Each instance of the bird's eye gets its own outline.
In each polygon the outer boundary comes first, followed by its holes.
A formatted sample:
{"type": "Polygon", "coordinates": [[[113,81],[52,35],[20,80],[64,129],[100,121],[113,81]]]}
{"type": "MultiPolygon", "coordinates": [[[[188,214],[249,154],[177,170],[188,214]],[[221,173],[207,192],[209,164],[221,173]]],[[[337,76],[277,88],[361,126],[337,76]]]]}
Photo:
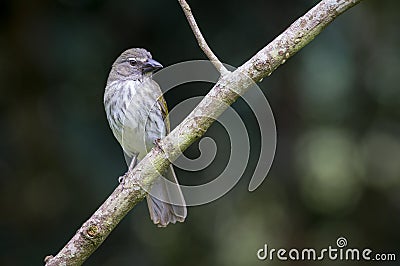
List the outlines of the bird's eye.
{"type": "Polygon", "coordinates": [[[128,59],[130,65],[132,66],[136,66],[137,65],[137,61],[135,59],[129,58],[131,59],[128,59]]]}

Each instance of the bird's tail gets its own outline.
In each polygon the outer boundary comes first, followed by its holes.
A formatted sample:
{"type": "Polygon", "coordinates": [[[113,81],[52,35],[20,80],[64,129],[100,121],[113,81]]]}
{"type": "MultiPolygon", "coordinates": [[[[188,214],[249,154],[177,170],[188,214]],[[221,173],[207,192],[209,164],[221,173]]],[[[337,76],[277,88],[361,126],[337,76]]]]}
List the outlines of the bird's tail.
{"type": "Polygon", "coordinates": [[[147,201],[150,214],[151,220],[160,227],[166,227],[170,223],[183,222],[187,215],[187,211],[185,201],[172,166],[171,164],[170,167],[163,176],[169,180],[165,180],[164,178],[158,178],[153,185],[151,189],[151,193],[147,197],[147,201]],[[172,181],[174,185],[173,185],[167,181],[172,181]],[[169,203],[172,202],[173,204],[169,203]]]}

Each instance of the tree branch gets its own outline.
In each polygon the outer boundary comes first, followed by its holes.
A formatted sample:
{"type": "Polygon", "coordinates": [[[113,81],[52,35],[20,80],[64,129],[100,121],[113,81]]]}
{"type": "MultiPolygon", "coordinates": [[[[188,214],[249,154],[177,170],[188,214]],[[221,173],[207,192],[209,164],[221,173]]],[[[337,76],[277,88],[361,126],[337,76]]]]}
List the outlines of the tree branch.
{"type": "Polygon", "coordinates": [[[192,13],[191,9],[187,2],[184,0],[178,0],[178,1],[181,6],[190,26],[201,49],[209,59],[211,62],[220,73],[222,76],[228,74],[229,72],[219,60],[215,54],[212,51],[208,45],[201,32],[192,13]]]}
{"type": "Polygon", "coordinates": [[[47,257],[46,266],[65,265],[80,265],[96,250],[125,215],[139,202],[144,199],[148,190],[158,175],[166,169],[170,163],[196,140],[201,137],[214,121],[211,117],[217,117],[224,112],[228,105],[232,104],[241,95],[246,92],[249,87],[254,81],[258,81],[269,75],[278,67],[317,36],[320,32],[338,16],[362,0],[323,0],[296,21],[286,30],[249,60],[233,72],[222,76],[212,89],[186,119],[159,143],[159,147],[154,147],[134,169],[128,172],[124,184],[120,184],[92,216],[86,221],[72,238],[55,257],[47,257]]]}

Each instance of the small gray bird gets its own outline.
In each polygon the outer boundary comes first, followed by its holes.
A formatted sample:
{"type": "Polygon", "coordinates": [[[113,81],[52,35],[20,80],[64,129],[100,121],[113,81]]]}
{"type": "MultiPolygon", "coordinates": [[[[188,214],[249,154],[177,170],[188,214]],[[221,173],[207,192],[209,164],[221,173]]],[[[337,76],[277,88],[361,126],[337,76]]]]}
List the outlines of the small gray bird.
{"type": "MultiPolygon", "coordinates": [[[[161,68],[161,64],[154,60],[149,52],[140,48],[133,48],[125,51],[119,56],[113,64],[107,82],[104,95],[104,105],[108,121],[114,135],[120,144],[129,163],[133,167],[144,157],[153,146],[156,141],[167,135],[170,131],[167,106],[160,87],[152,78],[153,72],[161,68]]],[[[151,219],[156,224],[161,227],[165,227],[169,223],[182,222],[186,219],[187,212],[184,199],[172,166],[171,165],[163,176],[177,185],[171,190],[171,186],[167,186],[166,180],[160,177],[153,185],[150,193],[147,197],[147,201],[151,219]]]]}

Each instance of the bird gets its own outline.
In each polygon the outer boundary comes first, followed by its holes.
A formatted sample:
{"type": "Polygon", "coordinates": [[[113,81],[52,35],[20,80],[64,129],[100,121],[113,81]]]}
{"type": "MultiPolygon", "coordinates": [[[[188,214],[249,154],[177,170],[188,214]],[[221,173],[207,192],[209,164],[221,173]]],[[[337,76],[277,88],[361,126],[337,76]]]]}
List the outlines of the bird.
{"type": "MultiPolygon", "coordinates": [[[[170,132],[167,103],[157,82],[153,80],[153,73],[163,67],[159,62],[153,59],[151,53],[143,48],[132,48],[122,52],[112,65],[107,81],[104,93],[104,106],[108,122],[113,134],[121,146],[124,154],[131,169],[140,162],[154,145],[170,132]]],[[[160,176],[154,183],[146,197],[151,220],[160,227],[166,227],[169,223],[184,222],[187,215],[187,208],[173,168],[172,163],[162,176],[177,185],[171,191],[166,184],[166,180],[160,176]]]]}

